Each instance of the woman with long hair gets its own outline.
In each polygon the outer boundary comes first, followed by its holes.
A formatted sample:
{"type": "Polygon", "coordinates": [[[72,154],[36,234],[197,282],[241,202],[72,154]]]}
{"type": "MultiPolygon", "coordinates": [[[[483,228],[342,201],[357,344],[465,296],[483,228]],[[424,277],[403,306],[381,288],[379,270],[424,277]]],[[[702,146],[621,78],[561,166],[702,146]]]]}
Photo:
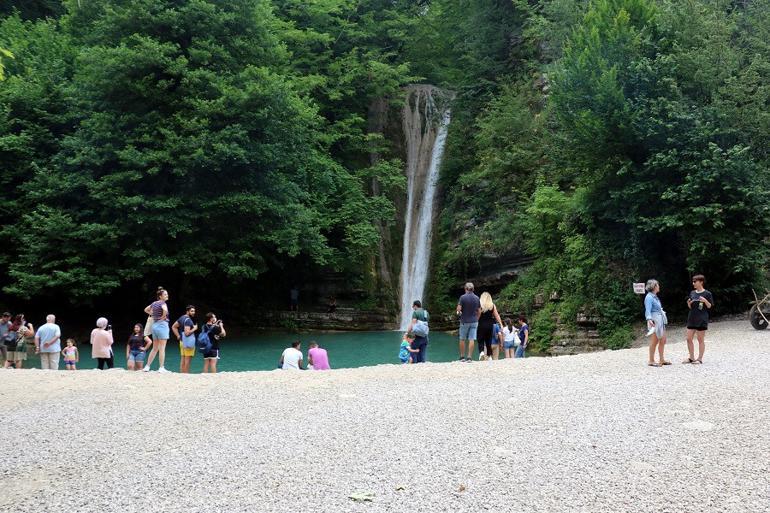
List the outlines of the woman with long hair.
{"type": "Polygon", "coordinates": [[[169,337],[169,312],[167,304],[169,297],[168,291],[159,286],[156,294],[158,299],[144,309],[145,313],[152,316],[153,322],[152,328],[153,346],[146,365],[143,370],[149,372],[153,361],[156,355],[159,355],[159,365],[158,372],[164,373],[169,371],[165,369],[165,354],[166,344],[169,337]]]}
{"type": "Polygon", "coordinates": [[[504,355],[505,359],[513,359],[516,349],[519,345],[519,340],[516,328],[513,326],[513,322],[509,317],[504,320],[505,325],[502,331],[503,335],[504,351],[505,351],[504,355]]]}
{"type": "Polygon", "coordinates": [[[143,336],[143,325],[140,323],[136,323],[133,328],[133,332],[127,342],[126,351],[127,369],[138,371],[143,368],[147,348],[153,344],[150,338],[143,336]]]}
{"type": "Polygon", "coordinates": [[[494,326],[496,320],[499,326],[503,325],[502,321],[490,294],[485,291],[480,297],[481,313],[478,323],[477,335],[479,346],[479,360],[492,358],[493,352],[494,326]]]}

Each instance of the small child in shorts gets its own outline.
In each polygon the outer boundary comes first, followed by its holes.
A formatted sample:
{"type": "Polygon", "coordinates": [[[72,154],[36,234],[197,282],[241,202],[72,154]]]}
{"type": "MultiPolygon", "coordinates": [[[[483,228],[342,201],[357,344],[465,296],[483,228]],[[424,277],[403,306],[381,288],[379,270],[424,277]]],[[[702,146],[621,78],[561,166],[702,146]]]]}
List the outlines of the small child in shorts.
{"type": "Polygon", "coordinates": [[[404,364],[409,364],[413,363],[413,359],[410,353],[417,353],[420,351],[417,349],[412,349],[411,345],[415,338],[414,334],[410,332],[405,333],[405,334],[400,347],[399,356],[400,361],[404,364]]]}
{"type": "Polygon", "coordinates": [[[64,358],[64,364],[66,370],[76,370],[76,366],[79,361],[79,354],[77,349],[75,340],[71,338],[66,340],[66,347],[62,350],[62,354],[64,358]]]}

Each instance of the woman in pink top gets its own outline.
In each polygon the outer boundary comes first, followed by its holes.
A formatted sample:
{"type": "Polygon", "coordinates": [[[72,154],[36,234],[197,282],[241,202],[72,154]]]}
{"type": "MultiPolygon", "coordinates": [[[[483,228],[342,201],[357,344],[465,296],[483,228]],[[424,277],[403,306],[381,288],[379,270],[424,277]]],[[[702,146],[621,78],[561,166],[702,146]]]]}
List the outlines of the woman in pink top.
{"type": "Polygon", "coordinates": [[[329,370],[330,368],[327,351],[319,347],[317,343],[313,341],[310,343],[308,353],[308,365],[314,370],[329,370]]]}
{"type": "Polygon", "coordinates": [[[114,355],[112,350],[113,340],[111,329],[106,318],[100,317],[96,323],[96,328],[91,333],[92,357],[98,360],[98,369],[103,371],[105,363],[108,369],[114,368],[114,355]]]}

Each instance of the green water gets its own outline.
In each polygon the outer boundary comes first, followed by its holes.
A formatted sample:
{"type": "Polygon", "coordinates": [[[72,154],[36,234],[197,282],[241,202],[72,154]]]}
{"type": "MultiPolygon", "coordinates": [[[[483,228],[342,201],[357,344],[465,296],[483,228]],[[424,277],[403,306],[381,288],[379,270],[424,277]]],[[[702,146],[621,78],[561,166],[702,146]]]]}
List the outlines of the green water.
{"type": "MultiPolygon", "coordinates": [[[[400,332],[387,331],[383,332],[312,332],[298,334],[264,333],[246,337],[224,339],[220,344],[219,371],[246,371],[275,369],[282,352],[293,340],[300,339],[306,364],[308,343],[313,340],[327,350],[332,368],[348,368],[386,364],[400,364],[398,356],[402,336],[400,332]]],[[[429,362],[448,362],[458,359],[458,348],[457,337],[447,333],[431,332],[426,356],[429,362]]],[[[166,354],[166,368],[178,372],[180,357],[178,345],[169,341],[166,354]]],[[[79,345],[80,357],[79,369],[96,368],[96,360],[92,360],[90,344],[79,345]]],[[[116,367],[126,367],[125,344],[117,342],[114,347],[116,367]]],[[[202,359],[197,353],[191,364],[191,372],[201,372],[203,365],[202,359]]],[[[30,356],[24,367],[40,367],[39,358],[30,356]]],[[[157,369],[157,357],[153,364],[153,370],[157,369]]],[[[65,368],[60,360],[60,369],[65,368]]],[[[476,348],[473,353],[479,355],[476,348]]]]}

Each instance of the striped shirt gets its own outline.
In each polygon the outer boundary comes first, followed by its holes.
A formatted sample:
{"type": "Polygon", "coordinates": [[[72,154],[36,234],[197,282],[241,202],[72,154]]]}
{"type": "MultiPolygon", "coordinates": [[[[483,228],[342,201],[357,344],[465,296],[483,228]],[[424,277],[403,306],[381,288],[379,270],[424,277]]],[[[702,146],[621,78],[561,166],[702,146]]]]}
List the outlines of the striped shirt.
{"type": "Polygon", "coordinates": [[[151,313],[153,320],[157,322],[162,319],[166,319],[164,316],[163,307],[167,304],[163,301],[159,300],[151,303],[151,313]]]}

